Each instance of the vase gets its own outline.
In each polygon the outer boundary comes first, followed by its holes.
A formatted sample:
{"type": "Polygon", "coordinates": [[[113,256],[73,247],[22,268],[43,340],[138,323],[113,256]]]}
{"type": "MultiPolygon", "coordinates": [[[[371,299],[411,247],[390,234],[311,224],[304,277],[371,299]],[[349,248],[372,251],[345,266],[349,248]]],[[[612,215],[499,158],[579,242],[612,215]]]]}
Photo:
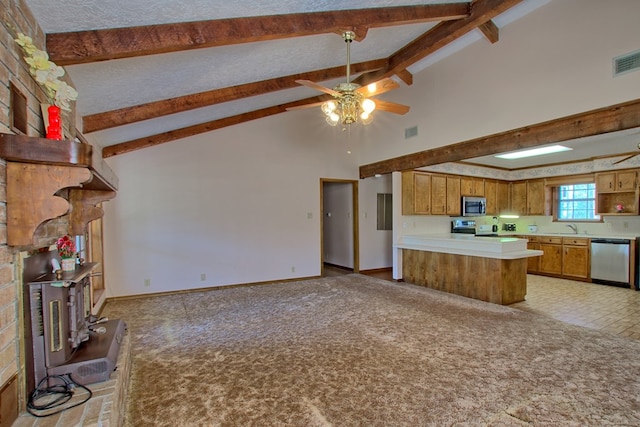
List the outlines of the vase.
{"type": "Polygon", "coordinates": [[[54,105],[50,105],[47,109],[48,115],[48,119],[47,117],[48,124],[46,128],[46,137],[49,139],[62,140],[62,123],[60,113],[61,112],[60,107],[54,105]]]}
{"type": "Polygon", "coordinates": [[[75,269],[76,259],[74,258],[62,258],[61,261],[61,267],[62,271],[74,271],[75,269]]]}

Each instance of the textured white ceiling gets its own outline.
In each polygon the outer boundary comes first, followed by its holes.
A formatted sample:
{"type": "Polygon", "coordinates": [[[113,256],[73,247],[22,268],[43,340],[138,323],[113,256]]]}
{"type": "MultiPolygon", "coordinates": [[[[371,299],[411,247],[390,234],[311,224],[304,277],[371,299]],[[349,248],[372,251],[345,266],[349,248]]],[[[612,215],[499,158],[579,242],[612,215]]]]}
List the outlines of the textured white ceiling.
{"type": "Polygon", "coordinates": [[[174,0],[26,0],[45,33],[62,32],[158,24],[176,22],[194,21],[254,16],[314,12],[330,10],[341,10],[410,5],[465,2],[466,0],[354,0],[349,1],[339,0],[262,0],[258,1],[238,0],[191,0],[187,2],[179,2],[174,0]]]}
{"type": "MultiPolygon", "coordinates": [[[[335,34],[320,35],[234,45],[107,61],[65,67],[80,94],[77,105],[79,114],[83,116],[170,98],[282,76],[343,65],[346,61],[346,47],[341,37],[335,34]]],[[[296,0],[264,0],[260,1],[198,0],[186,2],[170,0],[25,0],[45,33],[62,32],[253,16],[410,5],[454,2],[459,0],[327,0],[304,1],[296,0]]],[[[300,87],[152,119],[85,135],[92,143],[107,146],[317,95],[315,90],[300,87]]],[[[371,29],[364,40],[351,44],[351,60],[355,62],[388,57],[432,27],[434,22],[371,29]]],[[[412,73],[417,73],[434,62],[482,38],[480,32],[476,30],[409,68],[412,73]]],[[[500,28],[552,0],[525,0],[520,4],[493,20],[500,28]]],[[[340,80],[320,83],[332,88],[340,80]]]]}

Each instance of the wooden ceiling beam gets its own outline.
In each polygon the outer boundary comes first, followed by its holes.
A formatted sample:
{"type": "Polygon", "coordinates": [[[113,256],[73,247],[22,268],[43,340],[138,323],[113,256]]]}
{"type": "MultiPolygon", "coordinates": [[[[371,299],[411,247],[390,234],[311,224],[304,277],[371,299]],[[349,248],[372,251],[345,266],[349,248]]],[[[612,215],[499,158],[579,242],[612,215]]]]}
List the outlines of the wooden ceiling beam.
{"type": "Polygon", "coordinates": [[[51,60],[61,66],[195,49],[328,33],[350,30],[355,32],[358,40],[364,39],[369,28],[392,26],[423,22],[456,20],[469,17],[471,7],[468,2],[346,10],[250,17],[121,28],[46,34],[46,46],[51,60]]]}
{"type": "Polygon", "coordinates": [[[499,41],[499,29],[494,22],[490,20],[479,26],[478,28],[489,41],[493,44],[499,41]]]}
{"type": "Polygon", "coordinates": [[[454,144],[427,150],[365,165],[360,167],[360,179],[373,176],[377,174],[384,174],[396,171],[410,170],[431,165],[452,162],[558,142],[640,127],[640,99],[631,101],[552,120],[454,144]]]}
{"type": "Polygon", "coordinates": [[[177,140],[186,138],[191,136],[258,119],[285,112],[288,108],[300,106],[316,102],[321,102],[331,98],[328,94],[305,99],[236,115],[163,133],[146,137],[109,146],[103,148],[102,153],[103,158],[105,158],[138,150],[177,140]]]}
{"type": "Polygon", "coordinates": [[[471,4],[471,13],[468,17],[453,21],[442,22],[437,25],[389,57],[389,67],[383,72],[371,73],[357,82],[360,84],[366,84],[398,73],[475,29],[481,26],[502,13],[518,4],[524,0],[477,0],[471,4]]]}
{"type": "MultiPolygon", "coordinates": [[[[345,66],[331,68],[286,76],[193,94],[148,103],[90,115],[83,117],[83,133],[89,133],[128,124],[203,107],[268,93],[301,86],[294,81],[300,79],[320,82],[345,76],[345,66]]],[[[351,66],[354,73],[368,72],[386,67],[387,59],[379,59],[353,64],[351,66]]]]}

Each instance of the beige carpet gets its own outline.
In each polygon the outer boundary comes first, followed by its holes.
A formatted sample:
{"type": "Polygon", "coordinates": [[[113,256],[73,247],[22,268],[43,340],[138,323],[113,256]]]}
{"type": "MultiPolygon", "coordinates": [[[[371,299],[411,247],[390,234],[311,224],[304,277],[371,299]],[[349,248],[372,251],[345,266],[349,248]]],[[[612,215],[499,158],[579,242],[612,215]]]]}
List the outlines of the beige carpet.
{"type": "Polygon", "coordinates": [[[410,285],[393,283],[357,274],[314,280],[109,302],[103,314],[127,320],[132,342],[133,366],[126,426],[448,426],[452,425],[525,426],[636,426],[640,425],[640,343],[514,309],[464,298],[410,285]]]}

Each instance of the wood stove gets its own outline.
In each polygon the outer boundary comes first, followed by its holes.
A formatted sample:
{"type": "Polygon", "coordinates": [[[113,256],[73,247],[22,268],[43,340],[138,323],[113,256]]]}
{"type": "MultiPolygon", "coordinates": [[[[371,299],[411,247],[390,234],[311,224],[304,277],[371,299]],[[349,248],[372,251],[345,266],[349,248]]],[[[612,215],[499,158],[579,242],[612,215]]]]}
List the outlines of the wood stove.
{"type": "Polygon", "coordinates": [[[59,259],[56,251],[42,251],[24,259],[23,280],[24,287],[25,357],[27,392],[34,390],[46,377],[58,375],[70,375],[72,380],[84,385],[107,380],[115,368],[121,342],[125,332],[126,326],[122,320],[98,319],[91,315],[90,290],[90,275],[98,264],[92,263],[78,265],[74,271],[63,273],[61,278],[53,272],[52,259],[59,259]]]}

